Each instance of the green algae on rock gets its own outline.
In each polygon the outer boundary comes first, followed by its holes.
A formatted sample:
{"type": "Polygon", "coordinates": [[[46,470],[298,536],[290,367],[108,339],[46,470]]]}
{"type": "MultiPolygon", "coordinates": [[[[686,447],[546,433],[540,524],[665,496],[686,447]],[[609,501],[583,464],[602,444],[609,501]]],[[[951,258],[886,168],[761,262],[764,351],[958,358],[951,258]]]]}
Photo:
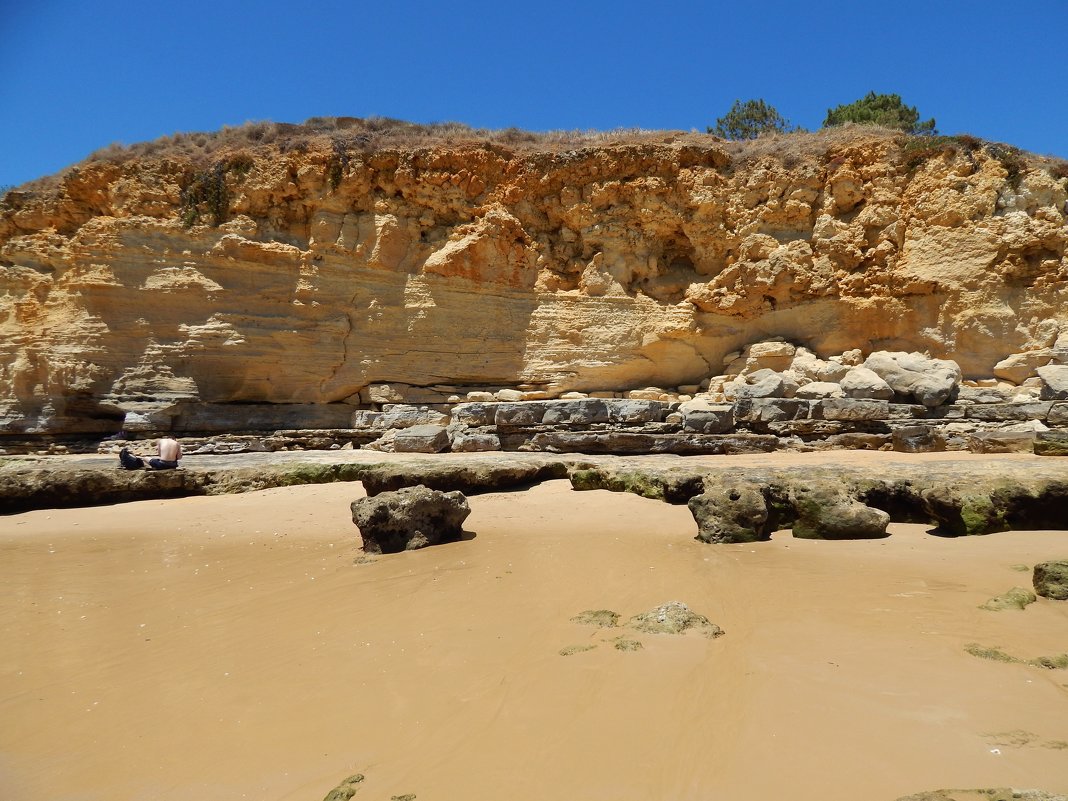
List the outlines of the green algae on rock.
{"type": "Polygon", "coordinates": [[[1046,562],[1036,565],[1033,570],[1033,586],[1037,594],[1053,600],[1068,600],[1068,560],[1046,562]]]}
{"type": "Polygon", "coordinates": [[[603,609],[598,610],[586,610],[571,618],[571,622],[583,625],[589,625],[601,628],[611,628],[616,626],[620,618],[620,614],[611,610],[603,609]]]}
{"type": "Polygon", "coordinates": [[[363,782],[365,778],[363,774],[356,774],[347,778],[325,796],[324,801],[349,801],[355,794],[360,789],[359,785],[363,782]]]}
{"type": "Polygon", "coordinates": [[[692,629],[711,639],[723,636],[724,631],[706,617],[694,612],[684,602],[672,601],[661,605],[647,612],[634,616],[628,621],[627,626],[641,632],[653,634],[682,634],[692,629]]]}
{"type": "Polygon", "coordinates": [[[1023,610],[1028,605],[1035,602],[1037,598],[1033,592],[1024,588],[1014,587],[1008,591],[981,604],[979,608],[988,611],[999,611],[1011,609],[1023,610]]]}

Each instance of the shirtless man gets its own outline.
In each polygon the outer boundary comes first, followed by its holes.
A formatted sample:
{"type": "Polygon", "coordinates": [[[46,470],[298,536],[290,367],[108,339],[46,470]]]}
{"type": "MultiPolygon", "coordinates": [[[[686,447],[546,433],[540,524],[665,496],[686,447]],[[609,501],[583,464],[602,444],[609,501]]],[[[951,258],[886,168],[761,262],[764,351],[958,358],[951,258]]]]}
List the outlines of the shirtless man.
{"type": "Polygon", "coordinates": [[[147,464],[143,459],[130,453],[128,448],[123,448],[120,454],[120,465],[127,470],[139,469],[145,467],[156,470],[176,469],[183,454],[180,444],[176,440],[165,437],[158,440],[157,456],[147,460],[147,464]]]}
{"type": "Polygon", "coordinates": [[[149,468],[158,470],[169,469],[177,469],[179,460],[182,458],[182,450],[180,444],[174,439],[165,437],[160,439],[158,443],[158,456],[149,459],[147,464],[149,468]]]}

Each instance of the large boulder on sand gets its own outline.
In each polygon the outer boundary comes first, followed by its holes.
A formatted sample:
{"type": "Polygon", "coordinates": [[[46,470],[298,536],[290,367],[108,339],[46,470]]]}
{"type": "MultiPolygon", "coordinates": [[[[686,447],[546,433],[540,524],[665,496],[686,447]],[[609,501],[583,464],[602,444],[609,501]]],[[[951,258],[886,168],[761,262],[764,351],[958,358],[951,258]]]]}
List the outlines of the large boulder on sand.
{"type": "Polygon", "coordinates": [[[768,524],[769,514],[765,498],[756,485],[742,482],[731,482],[709,487],[704,493],[688,499],[688,507],[698,525],[697,539],[709,543],[730,543],[749,542],[768,539],[770,535],[768,524]]]}
{"type": "Polygon", "coordinates": [[[863,366],[874,372],[888,384],[898,395],[914,397],[917,402],[929,408],[940,405],[952,396],[962,378],[962,372],[955,361],[935,359],[916,353],[878,351],[870,354],[863,366]]]}
{"type": "Polygon", "coordinates": [[[888,536],[886,529],[890,519],[889,514],[881,510],[870,507],[851,497],[838,486],[827,483],[806,483],[790,487],[789,498],[796,516],[793,526],[793,535],[800,538],[833,540],[882,538],[888,536]]]}
{"type": "Polygon", "coordinates": [[[1051,561],[1035,565],[1033,571],[1033,585],[1036,593],[1044,597],[1055,600],[1068,600],[1068,560],[1063,561],[1051,561]]]}
{"type": "Polygon", "coordinates": [[[460,539],[463,525],[471,510],[465,496],[459,491],[443,492],[416,485],[353,501],[351,505],[352,519],[360,531],[364,550],[370,553],[393,553],[405,550],[411,550],[460,539]]]}

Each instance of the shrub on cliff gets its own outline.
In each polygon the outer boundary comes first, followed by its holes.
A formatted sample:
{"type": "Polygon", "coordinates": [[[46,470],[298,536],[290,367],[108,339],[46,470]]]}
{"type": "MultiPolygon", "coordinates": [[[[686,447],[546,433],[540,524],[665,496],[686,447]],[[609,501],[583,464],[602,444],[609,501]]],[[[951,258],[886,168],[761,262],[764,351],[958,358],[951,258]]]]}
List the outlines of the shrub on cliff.
{"type": "Polygon", "coordinates": [[[798,130],[774,108],[762,99],[744,101],[736,100],[728,113],[717,119],[716,125],[706,128],[707,132],[732,141],[754,139],[766,133],[782,133],[798,130]]]}
{"type": "Polygon", "coordinates": [[[840,105],[833,109],[829,109],[823,127],[841,125],[849,122],[861,124],[876,125],[899,130],[915,135],[937,134],[934,118],[921,122],[916,108],[905,105],[898,94],[877,94],[873,91],[862,98],[849,104],[840,105]]]}

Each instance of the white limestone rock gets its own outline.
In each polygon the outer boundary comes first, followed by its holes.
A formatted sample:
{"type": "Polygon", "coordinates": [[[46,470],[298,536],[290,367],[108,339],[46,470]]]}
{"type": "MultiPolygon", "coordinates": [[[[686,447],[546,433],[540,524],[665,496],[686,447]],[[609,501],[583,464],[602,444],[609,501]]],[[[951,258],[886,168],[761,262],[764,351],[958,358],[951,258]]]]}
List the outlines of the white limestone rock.
{"type": "Polygon", "coordinates": [[[849,369],[847,373],[840,381],[840,386],[845,396],[850,398],[888,400],[894,397],[894,389],[875,372],[865,367],[856,366],[849,369]]]}

